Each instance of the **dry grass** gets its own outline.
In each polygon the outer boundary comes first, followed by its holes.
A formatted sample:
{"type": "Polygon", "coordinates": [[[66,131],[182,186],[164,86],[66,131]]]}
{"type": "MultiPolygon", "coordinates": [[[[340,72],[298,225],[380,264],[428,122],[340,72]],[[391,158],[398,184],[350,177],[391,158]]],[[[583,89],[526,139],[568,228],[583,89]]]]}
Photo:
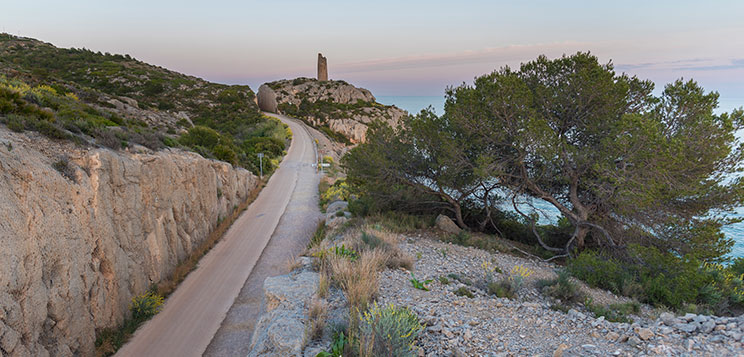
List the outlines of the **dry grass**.
{"type": "Polygon", "coordinates": [[[324,298],[328,296],[330,283],[330,280],[326,272],[321,272],[319,275],[319,281],[317,293],[320,298],[324,298]]]}
{"type": "Polygon", "coordinates": [[[326,303],[321,300],[317,299],[313,299],[308,310],[308,314],[310,321],[308,327],[306,338],[308,340],[312,340],[321,339],[326,325],[327,309],[326,303]]]}
{"type": "Polygon", "coordinates": [[[330,260],[330,267],[333,275],[333,279],[342,290],[349,304],[350,310],[364,311],[377,293],[378,285],[378,280],[377,273],[385,261],[385,253],[377,249],[362,252],[358,260],[353,262],[342,257],[332,257],[330,260]]]}
{"type": "Polygon", "coordinates": [[[293,255],[288,258],[286,263],[287,271],[290,272],[300,268],[302,266],[301,262],[298,258],[298,256],[293,255]]]}

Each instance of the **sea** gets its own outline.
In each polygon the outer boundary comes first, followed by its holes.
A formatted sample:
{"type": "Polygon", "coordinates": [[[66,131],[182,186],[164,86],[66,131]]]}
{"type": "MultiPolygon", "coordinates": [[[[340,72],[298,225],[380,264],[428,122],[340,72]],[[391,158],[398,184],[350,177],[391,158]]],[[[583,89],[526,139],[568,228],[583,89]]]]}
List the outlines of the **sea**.
{"type": "MultiPolygon", "coordinates": [[[[390,105],[394,105],[411,113],[417,113],[431,105],[437,115],[444,114],[444,96],[378,96],[377,101],[383,104],[390,105]]],[[[744,222],[726,226],[722,229],[726,236],[734,240],[735,244],[729,256],[732,258],[740,257],[744,257],[744,222]]],[[[557,210],[552,206],[546,203],[542,203],[534,202],[541,217],[540,221],[544,224],[557,221],[559,214],[557,210]]],[[[730,216],[744,218],[744,207],[740,207],[734,212],[730,216]]],[[[721,101],[721,106],[724,111],[729,111],[734,108],[733,103],[731,108],[723,108],[728,102],[721,101]]],[[[744,101],[734,101],[737,103],[744,103],[744,101]]]]}

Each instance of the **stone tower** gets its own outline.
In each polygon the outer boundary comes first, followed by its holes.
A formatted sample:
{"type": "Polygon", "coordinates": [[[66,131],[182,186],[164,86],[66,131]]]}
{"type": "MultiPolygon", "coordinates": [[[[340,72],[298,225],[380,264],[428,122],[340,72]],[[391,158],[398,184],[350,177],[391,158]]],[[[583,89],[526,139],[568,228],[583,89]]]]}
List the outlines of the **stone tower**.
{"type": "Polygon", "coordinates": [[[328,80],[327,59],[323,57],[321,53],[318,53],[318,72],[317,76],[319,81],[326,81],[328,80]]]}

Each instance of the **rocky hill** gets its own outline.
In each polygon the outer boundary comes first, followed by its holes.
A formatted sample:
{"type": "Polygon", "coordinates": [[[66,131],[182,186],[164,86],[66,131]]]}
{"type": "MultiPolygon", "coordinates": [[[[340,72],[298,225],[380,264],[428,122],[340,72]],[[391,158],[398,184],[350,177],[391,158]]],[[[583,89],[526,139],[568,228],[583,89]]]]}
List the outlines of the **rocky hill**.
{"type": "MultiPolygon", "coordinates": [[[[157,150],[167,146],[180,147],[193,150],[205,157],[219,159],[254,171],[258,169],[257,152],[262,151],[273,159],[279,159],[287,142],[286,128],[279,122],[263,116],[258,109],[253,91],[247,86],[217,84],[139,61],[127,55],[97,53],[84,49],[63,49],[37,40],[0,34],[0,117],[0,121],[19,130],[36,130],[56,139],[69,139],[80,143],[119,149],[133,143],[157,150]],[[208,132],[209,140],[178,140],[194,127],[213,129],[208,132]]],[[[204,130],[200,130],[195,136],[204,137],[204,130]]]]}
{"type": "Polygon", "coordinates": [[[62,49],[40,41],[0,34],[0,247],[0,352],[0,356],[89,356],[95,354],[96,332],[118,326],[128,317],[131,297],[142,294],[154,285],[170,279],[180,263],[202,248],[217,225],[245,202],[258,189],[256,152],[265,152],[264,172],[271,170],[282,156],[290,134],[281,123],[260,114],[250,87],[215,84],[138,61],[126,55],[103,54],[81,49],[62,49]]]}
{"type": "Polygon", "coordinates": [[[287,114],[304,120],[342,142],[357,143],[364,141],[368,124],[376,120],[380,120],[396,126],[407,113],[403,110],[393,106],[388,106],[377,103],[375,97],[368,90],[356,87],[344,81],[320,81],[308,78],[299,78],[291,80],[283,80],[267,83],[259,87],[258,94],[258,103],[261,109],[265,111],[287,114]]]}

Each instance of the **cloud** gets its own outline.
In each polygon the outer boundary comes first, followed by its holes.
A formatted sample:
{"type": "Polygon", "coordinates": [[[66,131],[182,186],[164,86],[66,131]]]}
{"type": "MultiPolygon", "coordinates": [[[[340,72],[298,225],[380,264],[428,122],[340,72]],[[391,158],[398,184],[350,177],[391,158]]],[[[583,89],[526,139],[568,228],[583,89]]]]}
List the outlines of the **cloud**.
{"type": "Polygon", "coordinates": [[[705,58],[696,58],[694,59],[686,59],[670,61],[647,62],[634,64],[617,64],[616,69],[624,71],[647,70],[652,70],[657,71],[661,70],[682,71],[716,71],[721,70],[744,69],[744,59],[727,59],[705,58]]]}
{"type": "Polygon", "coordinates": [[[557,43],[526,45],[517,45],[477,50],[472,50],[450,53],[427,54],[390,58],[383,58],[364,61],[342,63],[337,65],[335,70],[340,73],[353,73],[387,71],[444,67],[474,64],[487,64],[503,65],[509,63],[516,63],[533,59],[538,55],[543,54],[550,56],[558,56],[565,53],[571,53],[581,50],[585,50],[591,47],[590,43],[570,42],[557,43]]]}

